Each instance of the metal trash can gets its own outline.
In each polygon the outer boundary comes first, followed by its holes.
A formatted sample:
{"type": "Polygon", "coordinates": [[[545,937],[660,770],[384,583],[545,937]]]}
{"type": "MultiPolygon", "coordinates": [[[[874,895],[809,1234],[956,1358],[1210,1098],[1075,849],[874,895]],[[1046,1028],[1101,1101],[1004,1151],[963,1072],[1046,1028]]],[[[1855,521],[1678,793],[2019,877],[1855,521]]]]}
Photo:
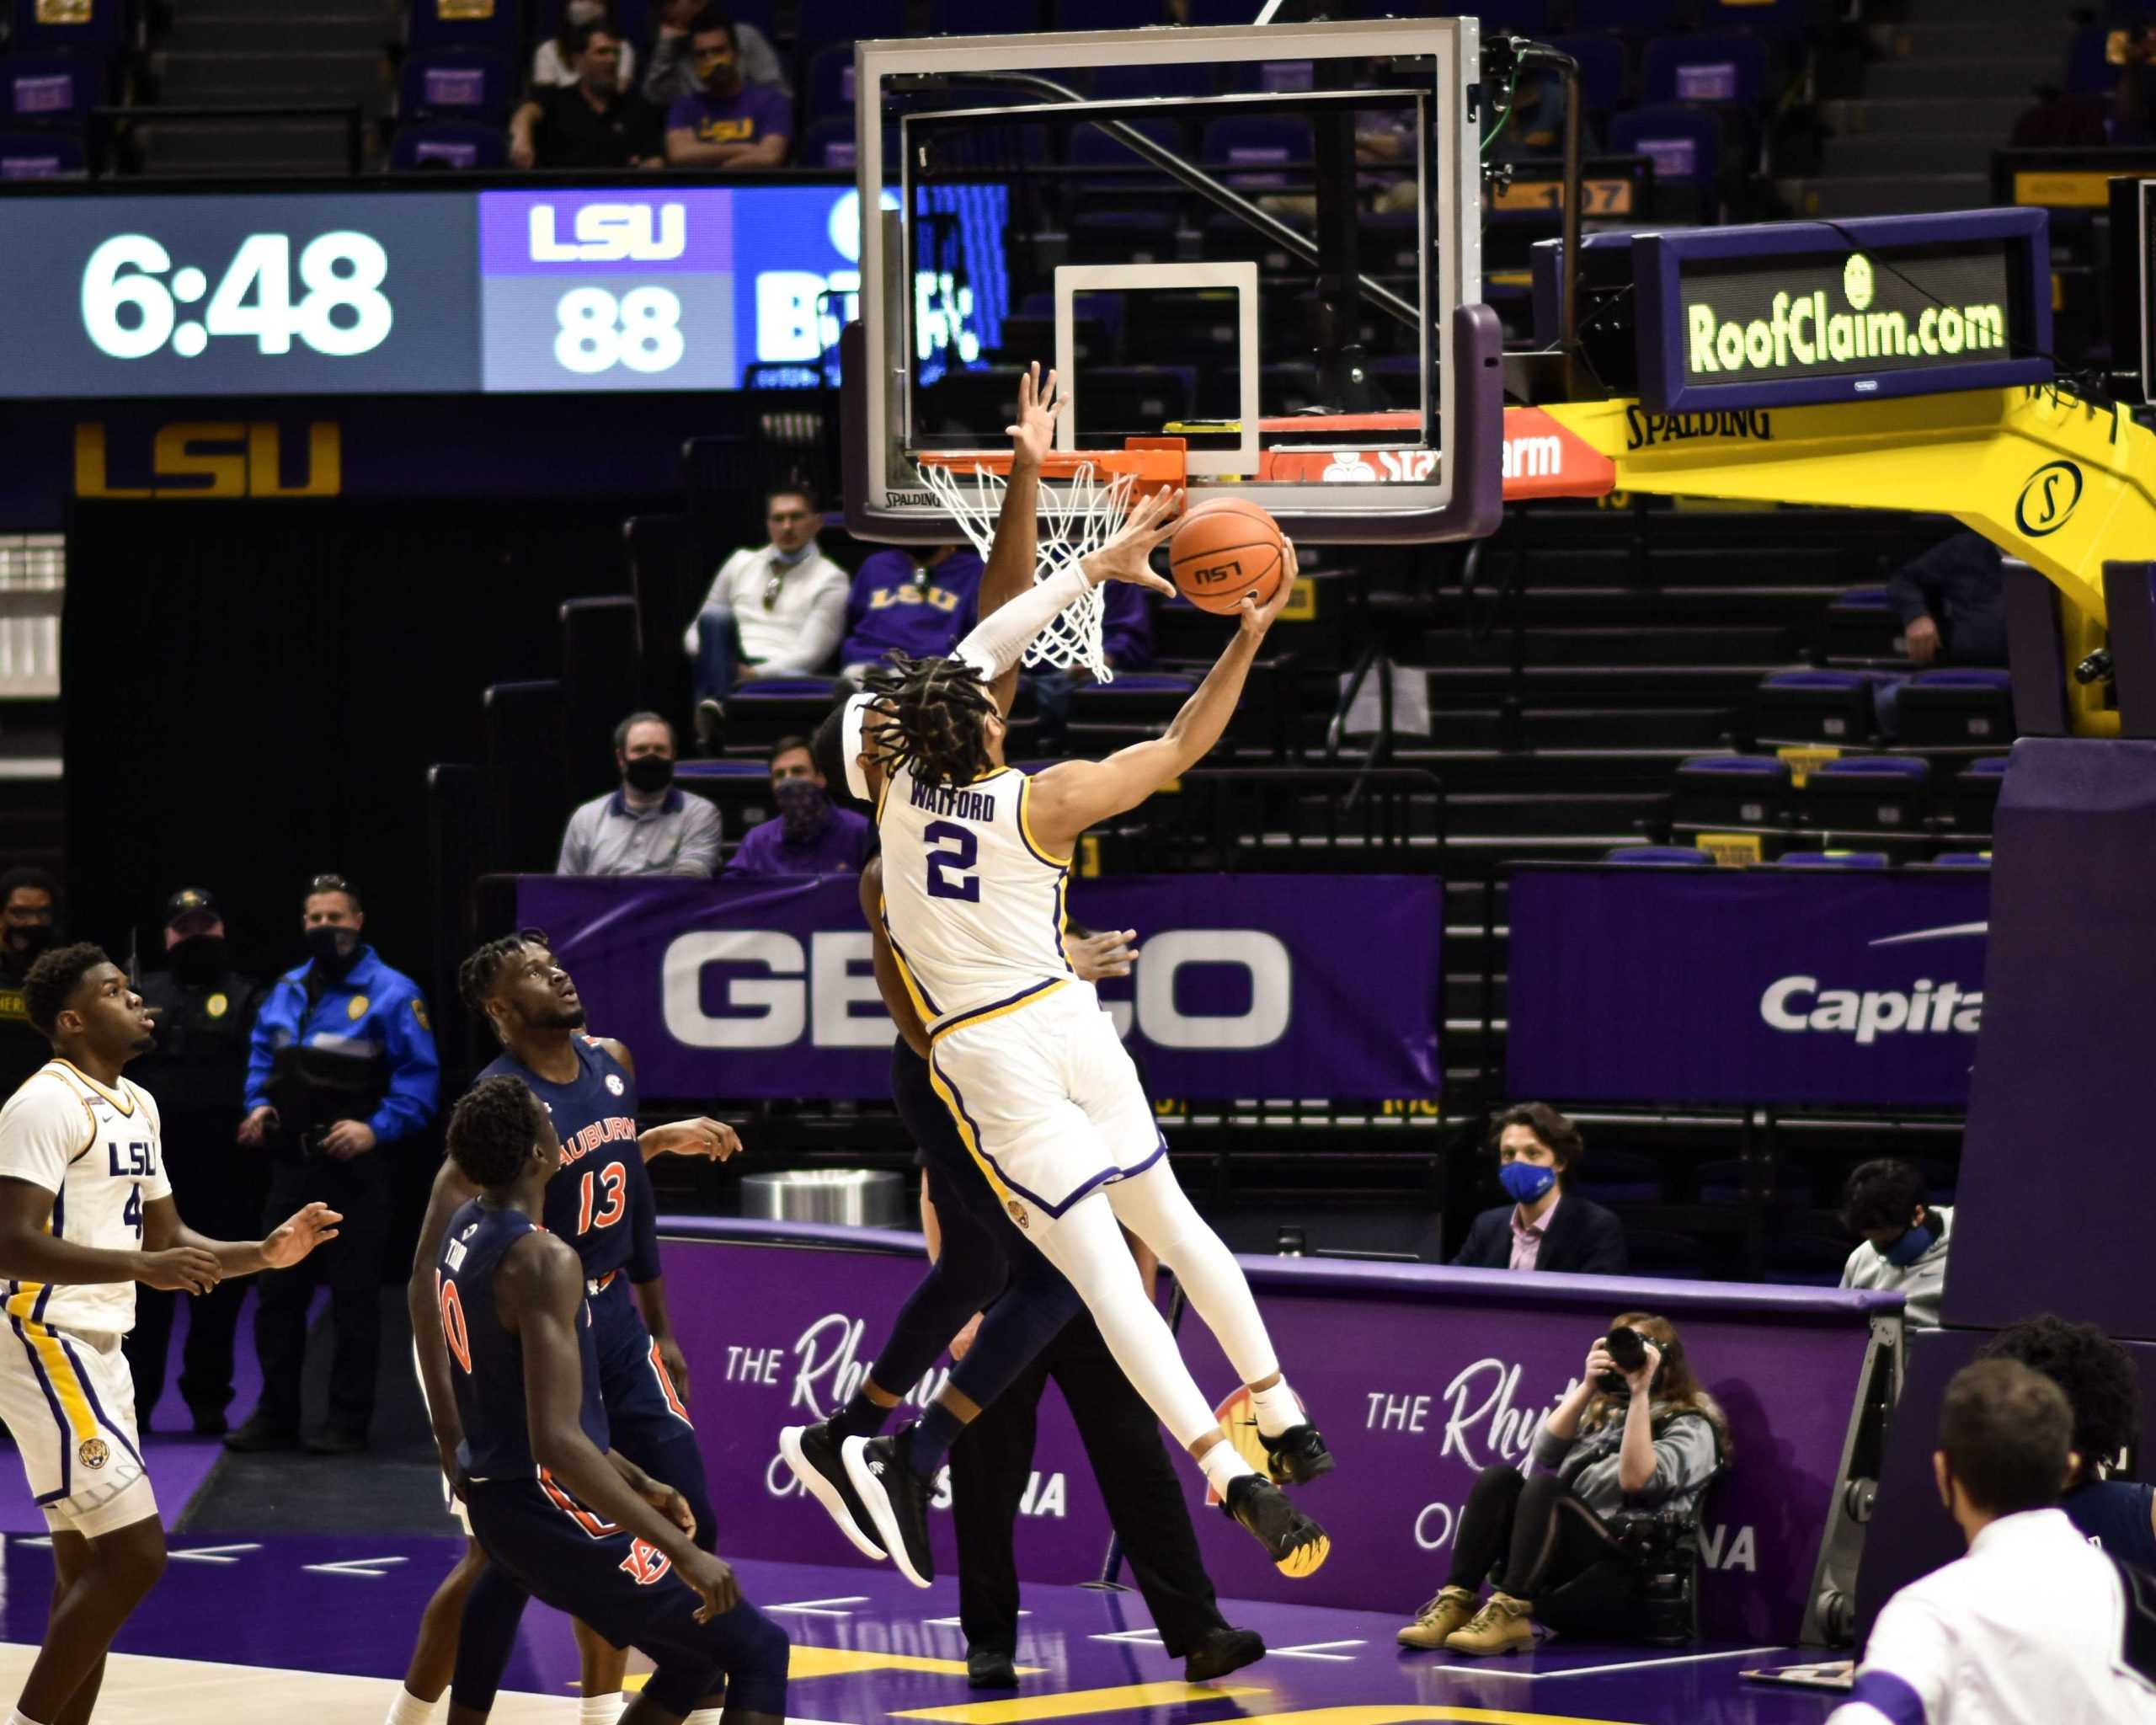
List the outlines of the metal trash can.
{"type": "Polygon", "coordinates": [[[753,1174],[742,1180],[741,1214],[749,1218],[882,1228],[900,1227],[905,1224],[905,1182],[897,1172],[856,1169],[824,1169],[753,1174]]]}

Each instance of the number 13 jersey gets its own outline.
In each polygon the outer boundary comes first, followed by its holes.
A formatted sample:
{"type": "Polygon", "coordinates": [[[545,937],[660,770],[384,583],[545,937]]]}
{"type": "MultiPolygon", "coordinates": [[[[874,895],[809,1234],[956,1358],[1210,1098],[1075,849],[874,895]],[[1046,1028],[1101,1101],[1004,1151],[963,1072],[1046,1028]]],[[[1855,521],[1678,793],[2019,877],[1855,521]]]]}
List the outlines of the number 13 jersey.
{"type": "MultiPolygon", "coordinates": [[[[53,1194],[47,1231],[61,1240],[102,1250],[132,1252],[143,1247],[142,1206],[172,1194],[163,1157],[157,1110],[149,1093],[123,1077],[116,1090],[108,1090],[67,1062],[56,1058],[28,1078],[0,1109],[0,1178],[20,1179],[53,1194]]],[[[75,1285],[12,1279],[4,1284],[7,1317],[83,1333],[120,1335],[132,1329],[136,1291],[132,1280],[75,1285]]]]}
{"type": "Polygon", "coordinates": [[[1062,945],[1070,859],[1051,857],[1033,836],[1027,821],[1028,778],[1016,768],[1004,767],[969,785],[935,788],[916,781],[910,766],[901,766],[888,778],[878,815],[883,855],[884,926],[914,1004],[932,1037],[1025,1004],[1076,980],[1062,945]]]}

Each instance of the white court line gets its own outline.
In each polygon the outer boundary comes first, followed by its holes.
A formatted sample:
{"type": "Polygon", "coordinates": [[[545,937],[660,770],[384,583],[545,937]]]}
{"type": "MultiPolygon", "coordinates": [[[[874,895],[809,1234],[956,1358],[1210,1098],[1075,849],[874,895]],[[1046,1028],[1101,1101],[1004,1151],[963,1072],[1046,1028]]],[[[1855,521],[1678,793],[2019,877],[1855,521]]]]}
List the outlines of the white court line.
{"type": "Polygon", "coordinates": [[[1486,1664],[1435,1665],[1427,1668],[1433,1674],[1462,1674],[1521,1680],[1553,1680],[1584,1675],[1633,1671],[1769,1653],[1794,1651],[1786,1648],[1768,1646],[1726,1650],[1686,1656],[1677,1656],[1559,1670],[1535,1671],[1502,1668],[1486,1664]]]}
{"type": "Polygon", "coordinates": [[[1318,1643],[1305,1644],[1294,1647],[1268,1647],[1268,1656],[1284,1656],[1343,1663],[1353,1663],[1353,1654],[1327,1651],[1327,1649],[1361,1648],[1368,1644],[1364,1640],[1353,1639],[1318,1643]]]}
{"type": "MultiPolygon", "coordinates": [[[[953,1616],[923,1620],[925,1626],[942,1626],[958,1628],[963,1628],[962,1617],[953,1616]]],[[[1021,1608],[1016,1614],[1019,1618],[1032,1615],[1029,1610],[1021,1608]]]]}
{"type": "Polygon", "coordinates": [[[1140,1644],[1158,1644],[1161,1640],[1160,1632],[1155,1628],[1150,1627],[1118,1632],[1097,1633],[1089,1636],[1088,1639],[1102,1642],[1140,1644]]]}
{"type": "Polygon", "coordinates": [[[803,1602],[766,1605],[760,1608],[767,1612],[782,1611],[840,1618],[851,1617],[851,1611],[826,1608],[852,1605],[869,1602],[870,1596],[839,1596],[803,1602]]]}
{"type": "Polygon", "coordinates": [[[388,1566],[402,1564],[408,1561],[407,1557],[399,1555],[364,1559],[347,1560],[301,1566],[307,1571],[382,1579],[382,1570],[373,1566],[388,1566]]]}
{"type": "Polygon", "coordinates": [[[168,1557],[175,1561],[194,1561],[220,1564],[231,1564],[238,1562],[237,1557],[226,1554],[255,1551],[261,1549],[259,1543],[243,1543],[216,1546],[168,1551],[168,1557]]]}

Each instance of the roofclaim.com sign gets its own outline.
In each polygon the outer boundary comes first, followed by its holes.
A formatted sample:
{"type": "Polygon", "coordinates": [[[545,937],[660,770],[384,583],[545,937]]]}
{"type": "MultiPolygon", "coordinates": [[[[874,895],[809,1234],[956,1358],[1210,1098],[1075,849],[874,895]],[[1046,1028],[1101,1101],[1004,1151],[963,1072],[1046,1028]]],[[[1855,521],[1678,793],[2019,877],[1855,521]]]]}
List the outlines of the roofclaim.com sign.
{"type": "Polygon", "coordinates": [[[1691,261],[1682,272],[1686,381],[1769,379],[1831,376],[1849,371],[1914,371],[1951,366],[2008,349],[2009,269],[2003,245],[1929,247],[1878,265],[1862,252],[1814,259],[1781,258],[1691,261]]]}

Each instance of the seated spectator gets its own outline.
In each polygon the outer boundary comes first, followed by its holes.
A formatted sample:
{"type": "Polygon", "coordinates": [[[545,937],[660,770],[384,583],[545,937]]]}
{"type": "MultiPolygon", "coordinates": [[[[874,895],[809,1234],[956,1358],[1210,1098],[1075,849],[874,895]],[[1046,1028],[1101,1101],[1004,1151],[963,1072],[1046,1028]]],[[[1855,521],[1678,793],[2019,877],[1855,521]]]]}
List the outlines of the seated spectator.
{"type": "Polygon", "coordinates": [[[1566,1190],[1583,1155],[1583,1138],[1569,1119],[1545,1104],[1529,1102],[1507,1108],[1492,1124],[1488,1141],[1499,1162],[1499,1182],[1514,1202],[1479,1214],[1451,1264],[1460,1267],[1598,1274],[1626,1274],[1630,1261],[1622,1226],[1614,1213],[1566,1190]]]}
{"type": "Polygon", "coordinates": [[[812,875],[859,872],[876,846],[873,824],[859,813],[836,806],[828,793],[826,778],[814,763],[808,739],[790,735],[775,745],[770,764],[773,793],[781,814],[750,830],[727,867],[728,875],[812,875]]]}
{"type": "Polygon", "coordinates": [[[1979,1357],[2015,1359],[2053,1381],[2065,1395],[2073,1418],[2073,1467],[2060,1507],[2087,1540],[2116,1557],[2156,1574],[2156,1488],[2145,1482],[2106,1477],[2111,1469],[2137,1447],[2140,1427],[2138,1382],[2132,1361],[2126,1349],[2094,1325],[2072,1323],[2047,1313],[2009,1327],[1986,1345],[1979,1357]]]}
{"type": "Polygon", "coordinates": [[[976,608],[983,563],[971,547],[949,545],[923,548],[889,547],[871,553],[854,575],[846,609],[846,636],[839,653],[845,676],[853,681],[894,649],[917,657],[946,656],[955,648],[976,608]]]}
{"type": "MultiPolygon", "coordinates": [[[[691,25],[708,0],[661,0],[658,10],[658,27],[643,86],[643,96],[664,112],[680,98],[696,93],[702,88],[691,52],[691,25]]],[[[790,99],[793,90],[782,61],[767,37],[754,24],[737,21],[733,27],[743,76],[749,83],[772,88],[790,99]]]]}
{"type": "Polygon", "coordinates": [[[567,0],[557,33],[542,40],[533,56],[529,83],[534,91],[568,87],[579,82],[579,56],[583,50],[577,38],[580,27],[598,28],[619,42],[618,88],[626,93],[634,88],[638,58],[635,45],[620,34],[607,0],[567,0]]]}
{"type": "Polygon", "coordinates": [[[1904,1160],[1885,1158],[1865,1162],[1852,1172],[1844,1188],[1840,1219],[1844,1229],[1864,1238],[1846,1260],[1839,1285],[1844,1288],[1900,1290],[1905,1295],[1905,1322],[1914,1327],[1937,1327],[1946,1270],[1951,1209],[1927,1205],[1921,1172],[1904,1160]]]}
{"type": "Polygon", "coordinates": [[[1972,1725],[2072,1720],[2084,1725],[2144,1725],[2156,1718],[2156,1686],[2127,1659],[2147,1647],[2146,1636],[2128,1633],[2132,1599],[2116,1559],[2094,1549],[2057,1504],[2068,1467],[2074,1418],[2059,1386],[2017,1360],[1980,1359],[1956,1373],[1946,1388],[1933,1467],[1939,1495],[1969,1544],[1967,1555],[1913,1583],[1890,1599],[1875,1623],[1849,1700],[1830,1715],[1827,1725],[1972,1725]]]}
{"type": "Polygon", "coordinates": [[[1533,1444],[1531,1474],[1514,1464],[1496,1463],[1481,1471],[1460,1516],[1447,1584],[1397,1636],[1402,1644],[1481,1655],[1531,1651],[1537,1603],[1564,1592],[1564,1627],[1599,1636],[1636,1637],[1648,1632],[1641,1571],[1616,1525],[1643,1510],[1683,1540],[1693,1534],[1700,1499],[1731,1451],[1726,1419],[1695,1377],[1674,1327],[1664,1318],[1636,1312],[1620,1316],[1611,1330],[1630,1329],[1643,1345],[1636,1370],[1624,1371],[1609,1352],[1610,1337],[1597,1338],[1587,1354],[1582,1377],[1547,1415],[1533,1444]],[[1497,1584],[1486,1602],[1479,1602],[1480,1589],[1494,1576],[1497,1584]]]}
{"type": "Polygon", "coordinates": [[[1904,628],[1904,648],[1911,662],[1920,669],[1939,665],[2001,666],[2007,663],[2002,551],[1983,536],[1966,530],[1956,531],[1894,572],[1888,583],[1891,601],[1904,628]]]}
{"type": "Polygon", "coordinates": [[[672,726],[659,713],[641,711],[627,717],[616,729],[613,743],[622,782],[617,790],[584,804],[573,813],[565,830],[557,867],[558,874],[587,876],[680,876],[709,879],[718,872],[722,826],[717,809],[702,797],[686,793],[673,783],[675,749],[672,726]]]}
{"type": "Polygon", "coordinates": [[[702,87],[677,99],[668,109],[665,155],[670,165],[739,170],[782,166],[787,162],[793,127],[791,100],[771,87],[748,83],[742,68],[735,29],[716,8],[706,7],[690,23],[690,58],[702,87]]]}
{"type": "Polygon", "coordinates": [[[761,548],[739,550],[718,570],[696,620],[684,633],[684,645],[695,664],[698,735],[707,749],[715,748],[724,699],[738,684],[761,678],[793,676],[823,672],[844,632],[850,580],[846,571],[822,554],[814,540],[820,521],[816,498],[804,487],[791,487],[771,492],[766,502],[770,542],[761,548]]]}
{"type": "Polygon", "coordinates": [[[659,165],[661,152],[658,115],[639,95],[622,89],[619,72],[622,41],[601,26],[584,24],[568,31],[579,77],[571,85],[538,90],[516,109],[510,120],[510,160],[520,168],[603,168],[659,165]]]}
{"type": "Polygon", "coordinates": [[[33,964],[46,949],[58,942],[62,924],[57,883],[44,869],[16,866],[0,874],[0,1102],[51,1059],[51,1044],[29,1021],[24,987],[33,964]]]}

